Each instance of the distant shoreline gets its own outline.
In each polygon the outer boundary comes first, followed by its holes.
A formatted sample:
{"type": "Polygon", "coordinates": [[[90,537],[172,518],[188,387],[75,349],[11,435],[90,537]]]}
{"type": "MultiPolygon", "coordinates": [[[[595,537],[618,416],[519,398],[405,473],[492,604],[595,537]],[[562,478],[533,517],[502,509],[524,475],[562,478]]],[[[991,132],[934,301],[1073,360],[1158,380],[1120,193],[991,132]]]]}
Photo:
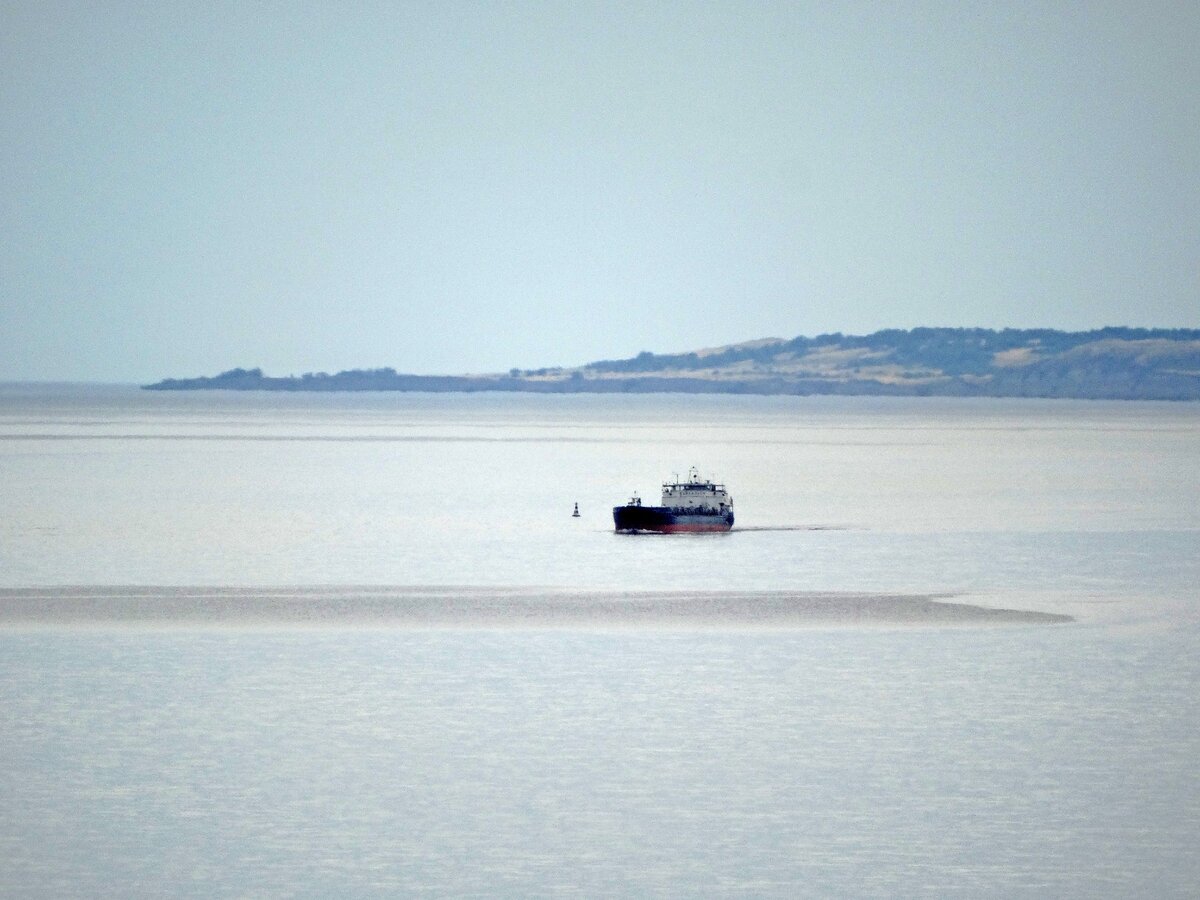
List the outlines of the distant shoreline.
{"type": "Polygon", "coordinates": [[[278,377],[264,376],[255,383],[221,383],[220,376],[209,379],[169,379],[140,388],[155,391],[192,391],[215,390],[309,393],[363,392],[481,393],[496,392],[551,394],[677,394],[797,396],[948,397],[969,398],[1133,400],[1180,402],[1200,400],[1200,386],[1150,390],[1110,392],[1081,388],[1019,391],[989,390],[984,387],[955,382],[944,385],[916,386],[883,384],[869,381],[774,381],[718,382],[698,379],[636,378],[577,383],[524,381],[502,377],[428,376],[398,374],[383,384],[362,384],[354,371],[329,376],[319,386],[307,385],[294,376],[278,377]]]}
{"type": "Polygon", "coordinates": [[[764,339],[682,354],[643,353],[628,359],[598,361],[574,368],[552,367],[483,375],[414,375],[387,368],[271,377],[258,368],[235,368],[214,376],[165,379],[142,388],[157,391],[216,390],[310,392],[341,391],[583,393],[660,393],[812,396],[983,397],[1071,399],[1200,401],[1200,329],[1155,329],[1112,327],[1086,332],[1066,332],[1044,329],[915,328],[909,331],[889,330],[863,336],[831,334],[810,338],[764,339]]]}

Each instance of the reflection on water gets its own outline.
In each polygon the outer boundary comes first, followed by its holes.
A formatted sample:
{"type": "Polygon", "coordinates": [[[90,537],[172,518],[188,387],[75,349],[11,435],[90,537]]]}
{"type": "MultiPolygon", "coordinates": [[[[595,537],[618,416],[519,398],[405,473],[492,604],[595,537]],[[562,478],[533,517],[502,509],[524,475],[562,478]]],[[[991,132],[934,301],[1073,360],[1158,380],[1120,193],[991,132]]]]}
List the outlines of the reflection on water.
{"type": "Polygon", "coordinates": [[[0,632],[0,702],[6,712],[0,804],[0,888],[11,896],[461,894],[656,894],[1189,896],[1200,873],[1194,848],[1200,814],[1196,628],[1114,635],[1094,626],[993,628],[816,629],[778,632],[350,629],[270,630],[121,629],[0,632]]]}

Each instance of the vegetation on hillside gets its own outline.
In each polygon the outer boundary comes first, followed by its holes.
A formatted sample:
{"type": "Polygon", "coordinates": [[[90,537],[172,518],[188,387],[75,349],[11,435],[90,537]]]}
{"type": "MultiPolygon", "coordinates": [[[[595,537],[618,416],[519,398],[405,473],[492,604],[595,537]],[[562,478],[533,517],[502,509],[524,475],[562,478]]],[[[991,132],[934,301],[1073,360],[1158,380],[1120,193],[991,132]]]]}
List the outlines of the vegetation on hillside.
{"type": "Polygon", "coordinates": [[[1082,333],[1043,329],[918,328],[910,330],[885,330],[862,336],[839,334],[762,340],[707,350],[675,354],[640,353],[633,358],[597,361],[577,368],[552,367],[482,376],[422,376],[401,374],[390,368],[269,378],[259,369],[233,369],[211,378],[169,379],[145,387],[156,390],[207,389],[315,391],[346,390],[461,391],[754,393],[766,394],[862,394],[1200,400],[1200,329],[1148,329],[1112,327],[1082,333]]]}

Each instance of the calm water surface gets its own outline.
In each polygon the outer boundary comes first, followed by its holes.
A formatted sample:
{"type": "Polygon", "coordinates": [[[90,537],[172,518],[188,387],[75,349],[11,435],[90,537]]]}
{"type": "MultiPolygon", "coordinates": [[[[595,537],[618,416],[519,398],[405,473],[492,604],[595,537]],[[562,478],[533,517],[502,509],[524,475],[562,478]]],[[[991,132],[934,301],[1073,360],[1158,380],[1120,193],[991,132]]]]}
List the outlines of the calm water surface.
{"type": "Polygon", "coordinates": [[[563,590],[864,591],[951,594],[970,603],[1074,615],[1072,625],[873,627],[853,622],[785,630],[511,626],[455,629],[173,625],[65,627],[51,622],[0,627],[0,893],[22,896],[496,895],[1193,896],[1200,872],[1194,848],[1200,837],[1200,663],[1200,410],[1190,405],[816,398],[153,394],[123,388],[9,387],[0,390],[0,588],[145,585],[275,586],[412,585],[563,590]],[[629,538],[612,534],[609,507],[694,464],[730,484],[740,528],[725,536],[629,538]]]}

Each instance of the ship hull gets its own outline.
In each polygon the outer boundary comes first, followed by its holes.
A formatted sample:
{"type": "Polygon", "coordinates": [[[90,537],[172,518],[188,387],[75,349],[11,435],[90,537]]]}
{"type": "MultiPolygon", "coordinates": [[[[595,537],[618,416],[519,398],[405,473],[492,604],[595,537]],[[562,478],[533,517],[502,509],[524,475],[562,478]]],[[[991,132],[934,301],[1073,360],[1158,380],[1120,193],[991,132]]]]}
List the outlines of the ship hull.
{"type": "Polygon", "coordinates": [[[691,533],[728,532],[732,527],[735,519],[732,511],[708,514],[676,512],[666,507],[652,507],[636,505],[627,505],[613,508],[615,529],[619,532],[630,533],[646,532],[667,533],[691,533]]]}

